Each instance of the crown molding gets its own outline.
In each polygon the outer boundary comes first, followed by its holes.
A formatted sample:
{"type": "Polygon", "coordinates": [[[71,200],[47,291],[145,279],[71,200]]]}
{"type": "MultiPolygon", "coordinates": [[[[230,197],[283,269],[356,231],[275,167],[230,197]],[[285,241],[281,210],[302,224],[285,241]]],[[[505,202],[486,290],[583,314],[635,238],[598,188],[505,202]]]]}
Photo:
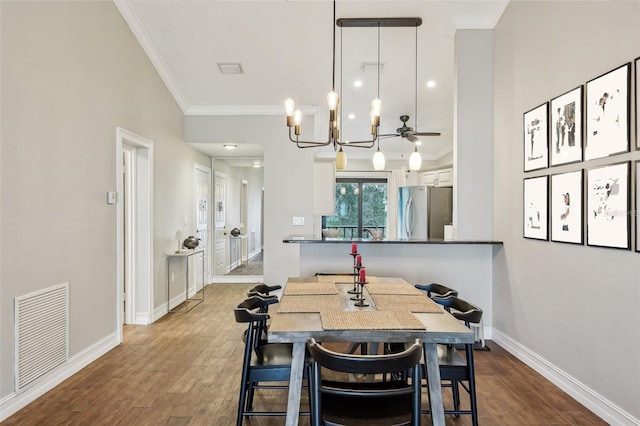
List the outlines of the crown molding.
{"type": "Polygon", "coordinates": [[[126,0],[113,0],[117,8],[131,29],[133,33],[150,60],[166,86],[183,113],[188,109],[188,103],[172,76],[168,68],[141,22],[130,1],[126,0]]]}

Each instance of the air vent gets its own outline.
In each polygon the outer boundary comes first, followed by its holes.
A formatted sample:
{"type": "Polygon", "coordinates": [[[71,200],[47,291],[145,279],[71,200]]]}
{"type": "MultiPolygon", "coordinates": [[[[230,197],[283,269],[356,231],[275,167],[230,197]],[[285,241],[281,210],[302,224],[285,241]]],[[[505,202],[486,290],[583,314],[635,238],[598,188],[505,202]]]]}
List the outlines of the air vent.
{"type": "Polygon", "coordinates": [[[17,393],[23,390],[32,383],[57,367],[68,362],[68,337],[69,321],[68,296],[69,284],[65,283],[15,298],[14,318],[16,343],[15,350],[15,389],[17,393]]]}
{"type": "Polygon", "coordinates": [[[243,68],[241,63],[217,63],[218,67],[222,75],[223,74],[244,74],[243,68]]]}

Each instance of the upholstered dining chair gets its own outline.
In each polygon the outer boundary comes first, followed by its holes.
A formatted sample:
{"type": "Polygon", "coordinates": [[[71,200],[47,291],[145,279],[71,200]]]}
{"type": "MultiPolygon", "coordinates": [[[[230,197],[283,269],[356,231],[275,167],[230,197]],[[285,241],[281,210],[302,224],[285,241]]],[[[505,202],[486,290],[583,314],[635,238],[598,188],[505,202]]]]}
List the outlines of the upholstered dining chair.
{"type": "Polygon", "coordinates": [[[316,426],[327,425],[348,425],[359,424],[371,426],[382,425],[420,425],[421,384],[420,375],[420,360],[422,356],[422,346],[418,340],[407,349],[399,353],[382,355],[358,355],[333,352],[317,343],[313,338],[306,344],[312,360],[310,384],[312,415],[312,424],[316,426]],[[358,381],[340,380],[344,373],[350,373],[356,375],[367,375],[367,381],[358,381]],[[386,380],[393,374],[396,379],[386,380]]]}
{"type": "MultiPolygon", "coordinates": [[[[243,339],[245,343],[241,376],[241,381],[237,415],[237,426],[241,426],[245,417],[254,416],[272,416],[277,415],[284,416],[287,412],[269,411],[253,411],[253,400],[256,389],[288,389],[288,384],[282,385],[273,382],[288,382],[290,378],[292,354],[292,345],[283,343],[264,343],[258,344],[264,325],[269,317],[268,313],[259,312],[270,301],[258,296],[254,296],[242,301],[234,310],[235,322],[247,324],[247,330],[243,339]]],[[[309,376],[310,360],[306,360],[304,372],[305,377],[309,376]]]]}

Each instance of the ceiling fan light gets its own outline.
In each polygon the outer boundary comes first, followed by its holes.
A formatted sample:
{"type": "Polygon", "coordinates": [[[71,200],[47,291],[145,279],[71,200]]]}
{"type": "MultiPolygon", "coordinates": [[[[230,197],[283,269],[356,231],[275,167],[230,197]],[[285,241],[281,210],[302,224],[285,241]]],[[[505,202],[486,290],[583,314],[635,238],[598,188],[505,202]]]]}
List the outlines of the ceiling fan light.
{"type": "Polygon", "coordinates": [[[377,150],[374,154],[373,157],[373,166],[375,171],[384,170],[385,166],[385,159],[384,154],[380,151],[379,146],[377,150]]]}
{"type": "Polygon", "coordinates": [[[421,169],[422,161],[421,155],[418,151],[416,146],[414,150],[411,154],[409,160],[409,169],[413,171],[417,171],[421,169]]]}
{"type": "Polygon", "coordinates": [[[347,158],[346,154],[341,147],[336,156],[336,170],[345,170],[347,166],[347,158]]]}

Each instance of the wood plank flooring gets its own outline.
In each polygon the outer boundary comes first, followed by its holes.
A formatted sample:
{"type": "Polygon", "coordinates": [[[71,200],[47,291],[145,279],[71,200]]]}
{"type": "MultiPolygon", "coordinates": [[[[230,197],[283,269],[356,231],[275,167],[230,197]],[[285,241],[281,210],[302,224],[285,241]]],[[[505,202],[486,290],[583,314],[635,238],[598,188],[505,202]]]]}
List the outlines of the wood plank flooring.
{"type": "MultiPolygon", "coordinates": [[[[169,314],[150,326],[126,326],[123,343],[2,423],[7,425],[234,425],[235,421],[243,345],[240,336],[244,326],[235,323],[232,308],[245,297],[246,291],[255,284],[212,284],[207,287],[205,301],[186,314],[178,313],[169,314]]],[[[475,351],[480,425],[606,425],[602,420],[494,343],[487,342],[492,351],[475,351]]],[[[286,392],[270,390],[256,396],[256,407],[285,410],[286,392]]],[[[245,425],[283,425],[285,420],[280,417],[246,419],[245,425]]],[[[470,425],[470,416],[447,416],[447,425],[470,425]]],[[[309,417],[301,419],[300,425],[309,425],[309,417]]],[[[430,424],[426,414],[422,424],[430,424]]]]}

